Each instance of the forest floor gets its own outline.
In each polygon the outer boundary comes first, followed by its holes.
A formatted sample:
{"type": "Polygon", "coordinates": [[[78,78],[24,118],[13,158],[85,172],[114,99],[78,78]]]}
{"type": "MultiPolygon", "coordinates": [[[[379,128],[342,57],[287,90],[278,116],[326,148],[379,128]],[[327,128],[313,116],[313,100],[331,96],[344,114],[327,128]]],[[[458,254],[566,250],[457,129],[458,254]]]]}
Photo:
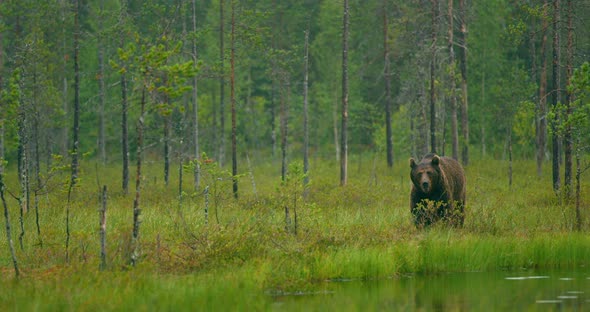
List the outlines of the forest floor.
{"type": "MultiPolygon", "coordinates": [[[[139,244],[132,241],[134,186],[131,182],[128,195],[121,190],[120,168],[85,163],[79,183],[67,201],[67,172],[56,172],[48,181],[48,188],[37,197],[38,209],[34,208],[34,195],[30,197],[30,208],[21,219],[17,200],[8,199],[12,235],[20,276],[16,278],[7,239],[0,240],[0,266],[3,289],[0,295],[0,306],[12,310],[151,310],[169,307],[203,307],[207,310],[246,306],[251,310],[265,309],[269,303],[268,295],[325,289],[327,280],[388,278],[407,273],[425,273],[570,268],[590,265],[590,237],[584,234],[589,228],[590,174],[582,175],[581,203],[582,231],[576,231],[575,201],[559,199],[551,188],[549,165],[545,166],[543,176],[538,177],[532,161],[515,161],[513,184],[508,186],[508,162],[496,160],[475,161],[467,167],[467,207],[464,228],[450,228],[441,223],[427,229],[416,229],[409,210],[409,164],[399,161],[392,169],[368,156],[364,159],[351,159],[348,184],[340,187],[337,164],[312,160],[309,186],[302,185],[301,166],[291,165],[286,182],[281,182],[279,161],[256,164],[239,177],[239,198],[233,198],[231,175],[212,163],[203,165],[200,187],[195,191],[191,167],[183,167],[182,193],[179,189],[180,168],[171,171],[168,186],[164,182],[162,165],[152,162],[145,167],[139,204],[141,210],[139,244]],[[99,222],[102,185],[107,185],[105,269],[101,269],[99,222]],[[66,211],[70,208],[68,246],[66,251],[66,211]],[[134,267],[129,262],[135,249],[139,257],[134,267]]],[[[13,172],[9,170],[6,181],[12,194],[18,194],[13,172]]]]}

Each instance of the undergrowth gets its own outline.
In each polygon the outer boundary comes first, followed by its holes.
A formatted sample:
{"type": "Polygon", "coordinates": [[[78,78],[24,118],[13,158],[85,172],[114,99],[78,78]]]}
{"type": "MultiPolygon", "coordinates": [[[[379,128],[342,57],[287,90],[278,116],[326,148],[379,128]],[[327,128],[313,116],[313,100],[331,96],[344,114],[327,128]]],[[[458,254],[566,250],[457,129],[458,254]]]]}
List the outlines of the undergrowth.
{"type": "MultiPolygon", "coordinates": [[[[414,227],[409,207],[409,166],[397,162],[393,169],[373,160],[352,165],[348,185],[340,186],[336,164],[317,160],[312,163],[309,185],[302,185],[303,175],[298,165],[292,165],[286,181],[280,180],[280,163],[273,161],[260,163],[241,177],[239,199],[234,199],[231,192],[231,176],[221,168],[205,163],[200,187],[195,190],[191,174],[185,174],[182,193],[178,191],[177,175],[172,175],[168,186],[159,177],[161,169],[157,163],[148,164],[142,181],[141,206],[140,260],[137,267],[130,267],[133,195],[120,191],[119,167],[110,166],[87,169],[72,197],[70,259],[65,259],[65,190],[58,186],[39,198],[40,234],[37,233],[34,212],[30,210],[24,215],[23,249],[17,243],[20,232],[17,200],[8,200],[13,237],[22,277],[15,282],[6,239],[0,240],[0,261],[3,284],[18,283],[20,291],[0,296],[0,305],[11,305],[12,300],[36,292],[43,298],[55,297],[47,307],[62,310],[62,303],[75,308],[82,302],[94,305],[92,294],[79,290],[89,285],[107,285],[96,290],[95,296],[110,298],[112,307],[120,308],[126,305],[120,297],[159,289],[158,296],[170,296],[151,300],[181,300],[184,291],[200,297],[203,305],[215,308],[215,303],[207,299],[238,286],[258,294],[277,293],[324,287],[317,283],[328,280],[381,278],[416,272],[426,273],[506,270],[533,268],[574,268],[590,264],[590,237],[574,230],[574,204],[559,200],[552,190],[549,174],[537,177],[534,162],[520,162],[514,168],[514,184],[509,188],[505,162],[490,160],[474,162],[467,168],[467,197],[464,228],[449,228],[440,223],[422,231],[414,227]],[[107,218],[107,270],[99,271],[99,191],[104,183],[108,187],[107,218]],[[69,295],[60,282],[81,293],[69,295]],[[113,294],[111,289],[117,289],[123,294],[113,294]]],[[[583,177],[582,206],[588,207],[589,178],[583,177]]],[[[8,171],[7,180],[12,194],[18,193],[14,171],[8,171]]],[[[583,209],[583,232],[588,229],[588,209],[583,209]]],[[[236,294],[235,300],[252,301],[236,294]]],[[[35,308],[36,301],[30,301],[28,307],[35,308]]]]}

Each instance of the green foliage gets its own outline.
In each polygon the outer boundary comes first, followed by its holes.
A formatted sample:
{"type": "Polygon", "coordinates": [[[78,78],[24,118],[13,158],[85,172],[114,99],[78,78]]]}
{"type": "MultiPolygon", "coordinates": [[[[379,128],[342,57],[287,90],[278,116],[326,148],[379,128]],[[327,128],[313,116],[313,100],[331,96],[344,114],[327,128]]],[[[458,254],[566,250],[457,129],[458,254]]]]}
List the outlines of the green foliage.
{"type": "MultiPolygon", "coordinates": [[[[224,20],[220,21],[220,1],[196,2],[196,30],[192,30],[192,4],[189,0],[170,6],[159,0],[143,1],[91,1],[82,6],[80,44],[82,125],[80,139],[81,151],[92,153],[96,150],[97,119],[101,113],[97,101],[99,77],[107,85],[105,97],[106,137],[111,162],[119,155],[120,75],[125,73],[128,81],[129,120],[137,118],[137,106],[143,85],[150,91],[146,133],[147,146],[157,145],[161,122],[170,122],[178,131],[172,141],[186,135],[194,126],[183,116],[193,111],[189,104],[192,78],[198,78],[198,98],[201,145],[211,155],[218,152],[220,118],[228,114],[228,105],[221,111],[219,80],[223,77],[229,83],[230,28],[231,4],[224,1],[224,20]],[[111,66],[98,76],[98,45],[111,66]],[[196,38],[197,53],[193,55],[192,44],[196,38]],[[224,38],[224,50],[220,51],[220,38],[224,38]],[[219,33],[222,22],[225,33],[219,33]]],[[[304,29],[310,33],[309,65],[310,142],[319,155],[332,155],[340,118],[341,89],[342,5],[333,1],[288,1],[279,3],[266,0],[235,2],[235,83],[238,136],[245,148],[270,152],[269,142],[277,129],[278,106],[281,100],[288,102],[290,152],[299,150],[302,140],[302,98],[304,29]]],[[[430,20],[427,8],[417,2],[387,1],[387,12],[383,12],[383,0],[351,1],[351,21],[349,50],[350,120],[350,141],[351,153],[379,150],[384,143],[384,44],[389,48],[390,60],[395,154],[407,155],[416,141],[415,130],[426,125],[417,112],[426,99],[426,74],[429,68],[430,20]],[[388,27],[388,38],[383,38],[383,27],[388,27]],[[383,14],[387,15],[388,25],[383,25],[383,14]],[[407,129],[412,122],[415,129],[407,129]]],[[[536,102],[538,78],[543,23],[550,22],[551,8],[541,4],[494,0],[483,3],[467,3],[468,40],[469,114],[471,144],[478,145],[484,138],[489,150],[502,150],[510,121],[518,142],[515,154],[524,155],[534,147],[530,121],[534,113],[532,105],[518,103],[536,102]],[[508,113],[515,118],[497,118],[508,113]]],[[[22,71],[21,96],[27,110],[42,117],[41,127],[49,130],[40,143],[53,148],[43,152],[47,159],[51,153],[59,152],[65,155],[73,94],[68,88],[73,80],[71,39],[73,23],[72,3],[60,2],[9,1],[1,4],[4,61],[3,77],[8,77],[17,68],[22,71]],[[19,25],[19,31],[11,31],[11,25],[19,25]]],[[[445,87],[449,70],[445,59],[446,41],[440,39],[435,81],[445,87]]],[[[449,92],[440,90],[437,95],[439,134],[449,122],[449,111],[443,108],[449,92]]],[[[578,17],[574,22],[578,51],[590,45],[587,28],[578,17]]],[[[7,158],[13,159],[15,146],[10,135],[7,140],[7,158]]],[[[588,14],[588,6],[575,3],[576,14],[582,17],[588,14]]],[[[439,38],[443,38],[446,18],[441,18],[439,38]]],[[[455,51],[459,62],[461,43],[457,38],[455,51]]],[[[225,122],[224,136],[229,134],[230,122],[225,122]]],[[[442,2],[440,12],[445,12],[447,3],[442,2]]],[[[454,68],[455,76],[460,79],[459,68],[454,68]]],[[[7,79],[1,89],[9,89],[7,79]]],[[[579,67],[580,59],[576,59],[574,66],[579,67]]]]}
{"type": "Polygon", "coordinates": [[[189,167],[193,171],[197,161],[200,169],[201,180],[202,178],[201,185],[203,185],[203,190],[198,190],[193,194],[193,198],[199,199],[204,197],[204,202],[205,210],[208,211],[210,207],[208,206],[211,202],[216,222],[219,224],[221,220],[219,216],[221,207],[231,199],[233,195],[231,186],[233,181],[231,172],[226,169],[220,167],[218,162],[208,157],[204,152],[199,160],[194,160],[189,167]]]}
{"type": "MultiPolygon", "coordinates": [[[[22,101],[21,78],[21,72],[19,69],[15,69],[9,79],[7,88],[2,90],[0,94],[0,101],[3,103],[0,106],[0,122],[3,126],[6,145],[4,148],[10,150],[14,150],[18,143],[17,135],[18,111],[22,101]]],[[[8,161],[8,156],[7,158],[2,161],[8,161]]]]}
{"type": "Polygon", "coordinates": [[[574,137],[575,137],[576,148],[582,150],[586,150],[590,149],[590,139],[587,135],[590,131],[590,64],[587,61],[574,71],[574,72],[569,85],[568,86],[568,90],[574,100],[571,104],[571,110],[572,112],[564,122],[564,126],[572,128],[574,137]]]}
{"type": "Polygon", "coordinates": [[[514,140],[517,145],[524,146],[533,146],[534,142],[535,132],[535,113],[534,115],[535,107],[535,103],[530,101],[524,100],[518,106],[514,116],[514,123],[512,127],[512,132],[514,136],[514,140]]]}
{"type": "Polygon", "coordinates": [[[567,89],[573,100],[569,105],[560,102],[557,106],[553,107],[549,113],[548,119],[556,124],[554,130],[557,135],[563,136],[568,129],[571,129],[576,147],[580,151],[588,150],[590,143],[587,134],[590,130],[590,105],[588,101],[590,93],[590,66],[588,62],[584,62],[580,67],[575,70],[567,89]]]}

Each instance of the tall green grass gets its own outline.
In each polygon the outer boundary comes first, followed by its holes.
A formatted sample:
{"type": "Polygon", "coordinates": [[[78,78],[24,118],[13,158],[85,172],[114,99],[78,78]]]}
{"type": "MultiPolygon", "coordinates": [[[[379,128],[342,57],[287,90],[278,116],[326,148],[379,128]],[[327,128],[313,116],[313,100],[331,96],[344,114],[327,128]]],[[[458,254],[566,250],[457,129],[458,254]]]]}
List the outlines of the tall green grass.
{"type": "MultiPolygon", "coordinates": [[[[409,210],[409,168],[405,162],[396,163],[393,169],[365,157],[364,163],[352,157],[348,186],[340,187],[335,164],[317,160],[312,163],[308,196],[304,198],[298,176],[286,184],[280,182],[280,163],[271,161],[258,163],[240,181],[240,197],[236,201],[231,195],[231,182],[219,168],[204,175],[203,186],[209,186],[209,218],[205,220],[205,196],[201,190],[194,191],[190,174],[185,174],[183,200],[179,202],[176,170],[167,187],[160,177],[162,171],[157,163],[149,164],[145,172],[141,200],[141,256],[138,267],[130,267],[133,194],[125,195],[120,190],[119,169],[115,166],[99,167],[97,173],[93,164],[87,164],[71,203],[70,263],[65,262],[65,188],[57,183],[48,194],[40,197],[40,237],[36,233],[34,212],[30,211],[24,216],[25,232],[23,250],[18,246],[19,224],[17,201],[9,200],[13,233],[19,264],[23,272],[21,280],[14,280],[6,238],[0,239],[1,282],[8,288],[0,296],[0,307],[20,307],[24,310],[122,310],[133,307],[146,310],[170,305],[212,309],[223,307],[266,309],[270,303],[266,294],[310,290],[328,287],[323,281],[345,279],[376,279],[416,272],[423,273],[567,268],[572,269],[590,265],[590,236],[573,231],[574,213],[572,204],[558,200],[552,190],[549,173],[537,178],[533,162],[516,162],[514,169],[514,184],[509,188],[506,163],[493,160],[475,161],[467,169],[467,209],[464,229],[451,229],[438,224],[424,231],[414,228],[409,210]],[[98,230],[99,188],[106,183],[109,191],[107,214],[107,271],[99,271],[99,245],[98,230]],[[285,224],[285,205],[299,216],[297,232],[285,224]]],[[[583,176],[583,208],[589,205],[590,178],[583,176]]],[[[7,176],[12,192],[17,192],[14,172],[10,171],[7,176]]],[[[584,232],[588,230],[588,209],[583,209],[584,232]]],[[[53,181],[68,180],[65,172],[53,181]]]]}

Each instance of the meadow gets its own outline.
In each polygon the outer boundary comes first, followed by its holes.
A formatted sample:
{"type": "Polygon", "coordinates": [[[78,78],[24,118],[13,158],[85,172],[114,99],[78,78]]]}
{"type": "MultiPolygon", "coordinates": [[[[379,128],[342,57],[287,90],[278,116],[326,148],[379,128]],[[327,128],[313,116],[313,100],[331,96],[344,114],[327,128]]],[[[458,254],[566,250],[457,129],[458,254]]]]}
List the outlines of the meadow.
{"type": "MultiPolygon", "coordinates": [[[[51,178],[49,191],[39,196],[39,233],[33,208],[23,216],[24,235],[21,248],[19,238],[21,234],[18,204],[13,198],[8,198],[12,235],[21,275],[16,279],[5,232],[0,240],[0,264],[1,276],[0,308],[11,310],[76,310],[215,310],[268,310],[274,295],[330,290],[332,280],[396,278],[399,274],[544,269],[579,269],[590,265],[590,238],[587,234],[590,178],[582,174],[582,232],[575,231],[574,201],[559,199],[552,190],[549,164],[545,164],[543,176],[537,177],[534,161],[514,161],[514,184],[508,185],[508,162],[499,160],[474,160],[467,168],[467,208],[464,228],[451,228],[438,224],[426,230],[415,229],[409,209],[409,165],[406,159],[398,160],[391,169],[372,155],[350,159],[348,185],[340,187],[337,163],[317,159],[312,161],[308,187],[303,186],[300,166],[292,165],[285,183],[280,180],[280,161],[252,161],[239,180],[239,199],[233,199],[230,174],[211,163],[203,165],[200,190],[195,192],[190,168],[183,168],[182,192],[178,192],[180,167],[173,170],[167,186],[162,177],[162,164],[149,161],[142,179],[139,260],[135,266],[130,266],[134,187],[133,181],[128,195],[121,192],[120,167],[83,163],[81,178],[68,203],[66,182],[69,172],[59,172],[51,178]],[[102,185],[107,185],[106,268],[100,269],[99,211],[102,185]],[[66,207],[70,209],[70,242],[66,261],[66,207]]],[[[10,192],[18,193],[14,171],[8,170],[6,178],[10,192]]]]}

